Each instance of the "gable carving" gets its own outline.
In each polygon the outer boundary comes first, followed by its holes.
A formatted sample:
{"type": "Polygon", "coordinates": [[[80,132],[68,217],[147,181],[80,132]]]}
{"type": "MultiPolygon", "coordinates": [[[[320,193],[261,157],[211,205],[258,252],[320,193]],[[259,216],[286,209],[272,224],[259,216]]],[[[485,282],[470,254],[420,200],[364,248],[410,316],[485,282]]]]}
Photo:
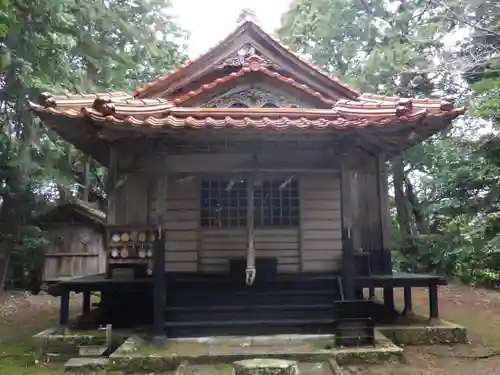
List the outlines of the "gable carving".
{"type": "Polygon", "coordinates": [[[220,69],[228,67],[242,67],[245,63],[245,61],[251,57],[256,55],[260,57],[264,66],[269,66],[278,67],[266,59],[261,55],[251,43],[245,43],[239,50],[231,55],[220,64],[216,67],[220,69]]]}
{"type": "Polygon", "coordinates": [[[222,108],[239,107],[258,108],[267,107],[290,108],[299,108],[308,107],[299,101],[284,96],[278,93],[272,92],[263,88],[255,87],[247,87],[241,86],[232,89],[223,94],[212,99],[202,104],[201,107],[208,108],[222,108]]]}

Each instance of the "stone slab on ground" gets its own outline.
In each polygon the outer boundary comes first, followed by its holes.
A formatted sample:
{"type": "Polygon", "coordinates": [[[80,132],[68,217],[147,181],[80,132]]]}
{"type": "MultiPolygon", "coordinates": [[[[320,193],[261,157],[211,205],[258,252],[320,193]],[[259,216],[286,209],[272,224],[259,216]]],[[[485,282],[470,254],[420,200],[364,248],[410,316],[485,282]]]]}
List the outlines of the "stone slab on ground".
{"type": "Polygon", "coordinates": [[[234,375],[298,375],[298,365],[297,361],[286,360],[273,358],[255,358],[234,362],[233,365],[234,375]]]}
{"type": "Polygon", "coordinates": [[[41,358],[50,353],[54,353],[59,355],[55,358],[59,361],[63,361],[73,357],[78,356],[78,347],[81,345],[98,345],[104,343],[106,337],[98,331],[68,331],[64,334],[55,333],[57,328],[53,327],[35,334],[32,338],[37,349],[37,355],[41,358]]]}
{"type": "Polygon", "coordinates": [[[404,359],[403,350],[394,345],[387,337],[376,331],[376,347],[350,348],[339,349],[333,347],[333,336],[307,337],[301,340],[299,336],[289,337],[285,336],[253,337],[227,337],[191,339],[169,339],[163,349],[151,345],[143,338],[135,336],[128,339],[115,351],[110,356],[109,369],[127,372],[151,372],[174,371],[182,362],[187,361],[190,365],[221,364],[256,358],[273,358],[306,362],[325,362],[334,357],[340,364],[349,363],[387,363],[400,362],[404,359]]]}
{"type": "Polygon", "coordinates": [[[103,357],[99,358],[90,358],[76,357],[72,358],[65,363],[64,367],[66,372],[84,373],[88,373],[105,369],[108,363],[108,359],[103,357]]]}
{"type": "MultiPolygon", "coordinates": [[[[182,373],[182,375],[233,375],[233,366],[230,364],[214,364],[192,365],[190,364],[182,373]]],[[[343,375],[332,370],[327,360],[320,362],[298,362],[299,374],[308,375],[343,375]]]]}
{"type": "Polygon", "coordinates": [[[449,322],[443,320],[439,320],[426,325],[424,324],[416,325],[380,326],[376,328],[396,344],[401,345],[418,345],[441,344],[464,344],[468,342],[467,334],[467,330],[462,326],[449,322]]]}
{"type": "Polygon", "coordinates": [[[334,357],[340,366],[358,364],[373,364],[396,363],[400,363],[404,361],[404,350],[396,345],[387,337],[379,331],[375,330],[375,347],[343,348],[339,348],[334,351],[334,357]]]}

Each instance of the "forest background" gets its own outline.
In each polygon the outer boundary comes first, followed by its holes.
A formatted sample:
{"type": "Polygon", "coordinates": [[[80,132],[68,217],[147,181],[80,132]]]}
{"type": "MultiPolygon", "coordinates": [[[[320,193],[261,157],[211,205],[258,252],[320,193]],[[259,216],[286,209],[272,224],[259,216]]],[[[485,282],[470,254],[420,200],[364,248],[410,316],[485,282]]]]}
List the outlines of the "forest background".
{"type": "MultiPolygon", "coordinates": [[[[500,2],[490,0],[293,0],[281,20],[277,35],[284,43],[322,68],[362,91],[385,95],[441,97],[450,95],[459,103],[468,107],[468,112],[452,129],[435,136],[389,162],[393,227],[393,256],[396,269],[417,272],[436,272],[461,281],[495,287],[500,283],[500,100],[500,2]]],[[[107,170],[46,129],[27,107],[27,101],[46,91],[57,93],[75,92],[128,91],[177,67],[187,59],[186,50],[187,33],[173,16],[171,5],[165,0],[0,0],[0,293],[5,288],[37,288],[43,261],[43,237],[40,229],[30,224],[33,217],[70,196],[89,199],[102,207],[106,206],[105,185],[107,170]]]]}

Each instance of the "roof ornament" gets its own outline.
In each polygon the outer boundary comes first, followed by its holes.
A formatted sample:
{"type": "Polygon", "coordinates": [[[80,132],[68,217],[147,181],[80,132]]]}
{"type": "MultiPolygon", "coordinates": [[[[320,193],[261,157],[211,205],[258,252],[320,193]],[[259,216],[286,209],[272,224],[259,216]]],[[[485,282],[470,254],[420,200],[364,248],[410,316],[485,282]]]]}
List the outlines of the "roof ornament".
{"type": "Polygon", "coordinates": [[[92,109],[93,109],[99,112],[104,116],[109,116],[115,114],[116,111],[115,106],[110,99],[96,98],[98,99],[95,99],[92,105],[92,109]]]}
{"type": "Polygon", "coordinates": [[[253,70],[258,70],[259,68],[267,65],[267,63],[265,59],[255,54],[248,56],[244,61],[242,65],[246,67],[248,67],[253,70]]]}
{"type": "Polygon", "coordinates": [[[411,99],[405,98],[400,100],[397,104],[396,111],[396,116],[399,117],[405,116],[410,115],[413,109],[413,104],[411,99]]]}
{"type": "Polygon", "coordinates": [[[248,22],[258,23],[258,19],[256,15],[254,10],[250,8],[242,8],[239,13],[236,21],[238,25],[248,22]]]}
{"type": "Polygon", "coordinates": [[[440,110],[445,111],[450,111],[454,109],[455,103],[455,98],[451,97],[445,97],[441,102],[440,106],[440,110]]]}
{"type": "Polygon", "coordinates": [[[56,100],[52,94],[48,92],[44,92],[39,95],[39,104],[47,108],[49,107],[54,108],[57,106],[56,100]]]}

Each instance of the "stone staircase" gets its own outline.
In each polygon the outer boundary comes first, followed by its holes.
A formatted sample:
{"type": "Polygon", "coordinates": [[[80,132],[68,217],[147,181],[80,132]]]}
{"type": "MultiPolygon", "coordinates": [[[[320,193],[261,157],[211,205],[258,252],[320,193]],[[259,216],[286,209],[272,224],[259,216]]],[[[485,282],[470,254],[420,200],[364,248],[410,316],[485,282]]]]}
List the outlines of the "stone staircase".
{"type": "Polygon", "coordinates": [[[105,330],[106,334],[104,342],[95,344],[82,344],[78,346],[78,357],[70,358],[64,365],[66,371],[79,373],[86,372],[93,372],[102,370],[105,368],[109,361],[107,357],[111,348],[112,340],[112,325],[107,325],[104,327],[99,329],[100,331],[105,330]]]}

